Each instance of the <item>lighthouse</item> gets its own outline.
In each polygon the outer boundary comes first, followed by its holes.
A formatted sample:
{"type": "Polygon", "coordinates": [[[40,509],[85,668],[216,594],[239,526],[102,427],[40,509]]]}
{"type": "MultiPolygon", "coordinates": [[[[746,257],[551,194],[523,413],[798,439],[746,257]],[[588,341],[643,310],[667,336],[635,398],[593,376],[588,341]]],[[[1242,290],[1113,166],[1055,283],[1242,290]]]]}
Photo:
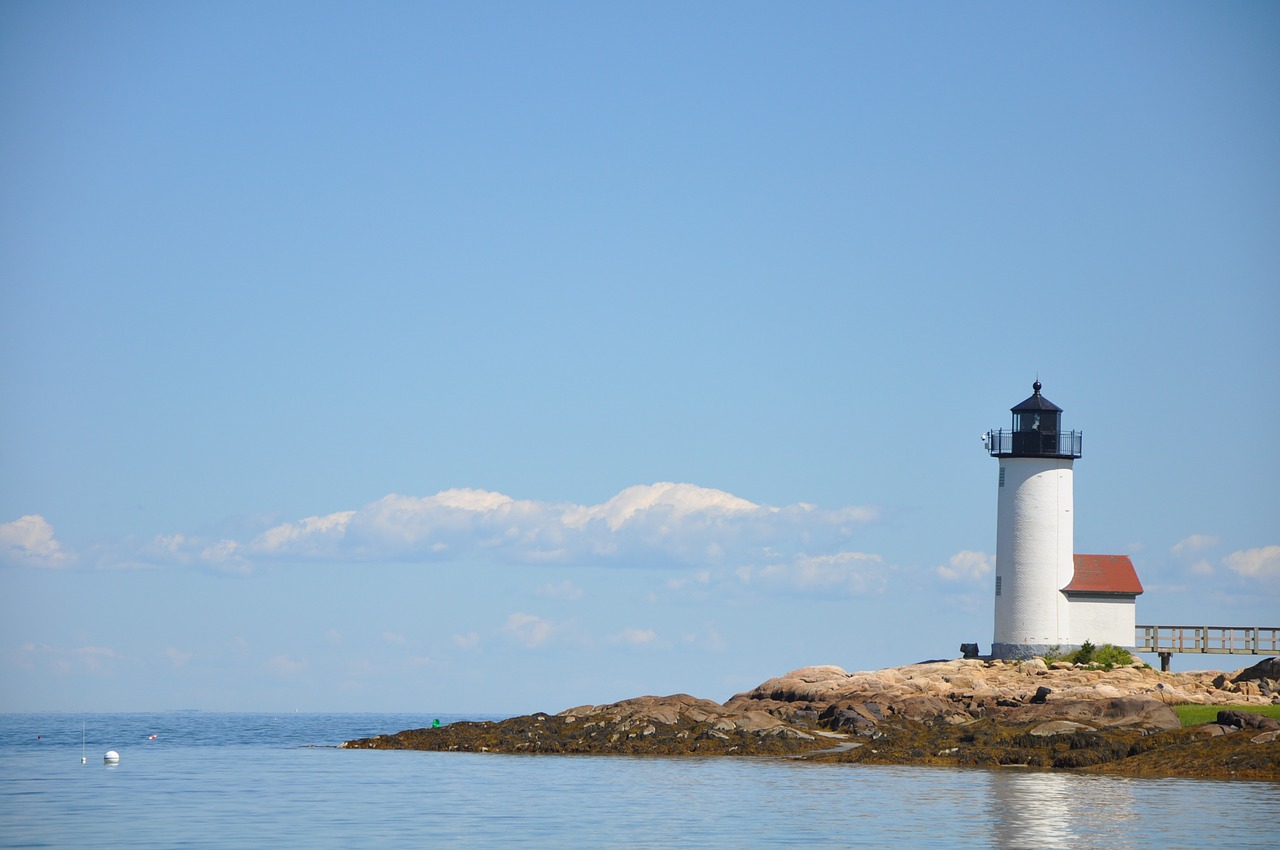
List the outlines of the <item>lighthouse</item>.
{"type": "Polygon", "coordinates": [[[1018,658],[1041,656],[1051,649],[1066,651],[1079,647],[1084,641],[1128,647],[1135,642],[1135,599],[1143,591],[1129,558],[1122,555],[1077,555],[1074,551],[1074,461],[1082,456],[1082,432],[1062,430],[1062,410],[1041,394],[1042,384],[1036,379],[1031,396],[1012,408],[1012,429],[990,431],[983,437],[990,455],[999,460],[993,657],[1018,658]]]}

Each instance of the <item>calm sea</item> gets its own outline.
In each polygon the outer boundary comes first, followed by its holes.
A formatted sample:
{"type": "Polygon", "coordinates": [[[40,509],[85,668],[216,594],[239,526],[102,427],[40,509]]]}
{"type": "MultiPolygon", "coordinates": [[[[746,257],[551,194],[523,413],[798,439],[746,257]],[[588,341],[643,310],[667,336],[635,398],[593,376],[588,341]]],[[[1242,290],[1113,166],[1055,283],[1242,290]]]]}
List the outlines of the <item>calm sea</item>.
{"type": "Polygon", "coordinates": [[[342,750],[333,746],[346,739],[431,725],[433,715],[181,713],[76,715],[0,714],[0,847],[261,848],[449,847],[634,848],[912,847],[919,848],[1276,848],[1280,843],[1275,814],[1280,811],[1280,783],[1123,779],[1025,771],[828,765],[773,759],[515,756],[342,750]],[[102,764],[108,748],[120,753],[118,766],[102,764]],[[87,763],[81,765],[83,723],[87,763]]]}

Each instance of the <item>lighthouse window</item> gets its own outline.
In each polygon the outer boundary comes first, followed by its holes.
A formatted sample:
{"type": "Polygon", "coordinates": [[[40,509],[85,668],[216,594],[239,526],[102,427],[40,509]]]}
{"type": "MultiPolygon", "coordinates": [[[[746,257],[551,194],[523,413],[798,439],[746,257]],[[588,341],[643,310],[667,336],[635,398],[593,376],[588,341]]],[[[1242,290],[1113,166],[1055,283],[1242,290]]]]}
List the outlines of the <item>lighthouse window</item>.
{"type": "Polygon", "coordinates": [[[1003,465],[999,469],[999,487],[1005,487],[1006,469],[1003,465]]]}

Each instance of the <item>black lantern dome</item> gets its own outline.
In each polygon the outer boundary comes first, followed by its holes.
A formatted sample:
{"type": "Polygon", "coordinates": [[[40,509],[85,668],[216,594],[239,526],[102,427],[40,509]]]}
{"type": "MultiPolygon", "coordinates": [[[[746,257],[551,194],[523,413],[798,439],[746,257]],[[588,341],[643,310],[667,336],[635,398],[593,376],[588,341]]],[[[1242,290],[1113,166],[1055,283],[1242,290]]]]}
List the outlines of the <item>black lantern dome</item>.
{"type": "Polygon", "coordinates": [[[1082,452],[1082,433],[1074,431],[1064,432],[1061,428],[1062,409],[1041,395],[1042,384],[1037,379],[1033,384],[1033,395],[1012,408],[1012,431],[994,430],[983,436],[990,455],[1001,457],[1038,457],[1079,458],[1082,452]]]}

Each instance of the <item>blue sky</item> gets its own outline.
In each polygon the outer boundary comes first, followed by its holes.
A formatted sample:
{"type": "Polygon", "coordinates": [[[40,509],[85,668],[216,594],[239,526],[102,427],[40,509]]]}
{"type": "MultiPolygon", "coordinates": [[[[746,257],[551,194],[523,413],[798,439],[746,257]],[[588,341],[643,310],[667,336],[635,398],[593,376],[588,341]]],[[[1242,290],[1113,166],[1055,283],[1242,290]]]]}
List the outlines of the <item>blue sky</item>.
{"type": "Polygon", "coordinates": [[[1077,552],[1130,553],[1147,590],[1137,604],[1140,623],[1280,625],[1280,456],[1275,445],[1280,367],[1280,10],[1274,4],[466,3],[9,3],[0,11],[0,637],[0,710],[389,710],[527,712],[680,690],[721,700],[798,666],[829,663],[860,670],[955,654],[961,641],[991,642],[997,466],[978,442],[1039,379],[1085,442],[1075,481],[1077,552]]]}

